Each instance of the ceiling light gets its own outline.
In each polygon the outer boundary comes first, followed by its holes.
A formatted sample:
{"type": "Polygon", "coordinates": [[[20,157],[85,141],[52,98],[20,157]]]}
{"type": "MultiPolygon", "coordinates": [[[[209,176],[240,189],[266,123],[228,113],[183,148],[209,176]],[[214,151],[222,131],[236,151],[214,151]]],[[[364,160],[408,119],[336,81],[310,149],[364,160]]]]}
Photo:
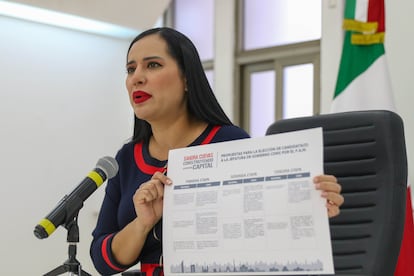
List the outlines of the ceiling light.
{"type": "Polygon", "coordinates": [[[31,6],[4,1],[0,1],[0,15],[7,16],[30,21],[76,30],[86,32],[103,35],[126,39],[131,39],[141,32],[140,30],[135,30],[111,24],[76,16],[44,9],[31,6]]]}

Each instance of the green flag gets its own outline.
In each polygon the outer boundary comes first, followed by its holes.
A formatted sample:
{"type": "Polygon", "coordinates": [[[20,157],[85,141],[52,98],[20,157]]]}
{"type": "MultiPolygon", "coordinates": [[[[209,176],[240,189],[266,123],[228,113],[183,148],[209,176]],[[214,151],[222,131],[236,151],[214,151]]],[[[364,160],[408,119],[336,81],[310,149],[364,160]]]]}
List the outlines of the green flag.
{"type": "Polygon", "coordinates": [[[379,109],[395,110],[383,40],[385,31],[384,8],[384,1],[369,1],[347,0],[345,6],[344,25],[345,33],[342,53],[334,97],[331,109],[332,112],[338,112],[356,110],[379,109]]]}

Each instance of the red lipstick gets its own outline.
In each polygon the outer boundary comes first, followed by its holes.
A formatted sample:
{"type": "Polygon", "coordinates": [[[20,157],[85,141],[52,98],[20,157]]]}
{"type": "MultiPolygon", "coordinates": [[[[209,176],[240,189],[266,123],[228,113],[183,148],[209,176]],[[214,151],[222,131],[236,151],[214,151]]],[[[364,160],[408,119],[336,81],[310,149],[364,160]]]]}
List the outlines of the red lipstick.
{"type": "Polygon", "coordinates": [[[134,91],[132,95],[134,103],[138,104],[141,103],[145,102],[147,100],[152,97],[151,95],[143,91],[134,91]]]}

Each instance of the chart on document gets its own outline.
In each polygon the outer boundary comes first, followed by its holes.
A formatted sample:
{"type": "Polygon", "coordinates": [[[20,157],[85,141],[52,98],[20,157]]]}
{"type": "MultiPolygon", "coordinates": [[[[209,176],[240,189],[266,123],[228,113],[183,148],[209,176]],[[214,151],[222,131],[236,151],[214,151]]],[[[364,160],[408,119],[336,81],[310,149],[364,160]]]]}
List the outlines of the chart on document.
{"type": "Polygon", "coordinates": [[[168,175],[173,181],[173,185],[166,187],[164,196],[163,235],[164,271],[166,276],[179,275],[299,275],[306,271],[306,274],[333,274],[333,265],[328,218],[324,200],[314,186],[312,178],[323,173],[323,144],[321,127],[306,130],[179,149],[170,151],[168,166],[168,175]]]}

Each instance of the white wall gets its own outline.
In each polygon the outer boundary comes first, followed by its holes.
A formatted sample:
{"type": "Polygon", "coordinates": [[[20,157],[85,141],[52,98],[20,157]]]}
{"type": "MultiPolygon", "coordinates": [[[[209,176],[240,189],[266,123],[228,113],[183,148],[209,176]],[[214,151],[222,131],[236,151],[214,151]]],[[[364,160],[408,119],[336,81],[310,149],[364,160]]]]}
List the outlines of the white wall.
{"type": "MultiPolygon", "coordinates": [[[[414,71],[414,46],[413,31],[411,22],[414,6],[414,2],[409,0],[402,0],[398,1],[386,0],[386,26],[385,49],[388,61],[391,78],[397,111],[404,121],[409,171],[409,182],[414,188],[414,114],[413,110],[414,94],[414,81],[413,77],[414,71]]],[[[324,113],[329,112],[330,104],[332,100],[342,47],[342,35],[343,1],[339,0],[331,0],[327,1],[323,1],[323,24],[321,48],[321,61],[322,110],[324,113]]]]}
{"type": "Polygon", "coordinates": [[[215,8],[214,12],[215,16],[215,29],[216,34],[214,38],[214,51],[215,55],[214,64],[214,91],[217,98],[229,118],[233,118],[235,113],[233,109],[234,107],[233,100],[235,94],[230,91],[234,91],[234,83],[231,81],[234,76],[234,55],[233,55],[235,44],[235,17],[234,19],[236,5],[234,0],[228,0],[224,1],[220,0],[215,0],[215,8]]]}
{"type": "MultiPolygon", "coordinates": [[[[38,240],[33,234],[34,226],[50,212],[63,195],[70,192],[95,166],[98,159],[107,155],[113,156],[120,147],[132,134],[132,121],[133,117],[124,85],[126,52],[129,42],[31,23],[0,16],[0,129],[1,137],[0,150],[1,192],[0,209],[2,221],[0,239],[1,275],[41,275],[64,263],[68,256],[67,252],[66,229],[60,226],[48,239],[38,240]]],[[[89,250],[91,234],[104,191],[103,186],[87,200],[79,215],[80,239],[77,256],[86,271],[93,275],[97,275],[90,261],[89,250]]]]}

